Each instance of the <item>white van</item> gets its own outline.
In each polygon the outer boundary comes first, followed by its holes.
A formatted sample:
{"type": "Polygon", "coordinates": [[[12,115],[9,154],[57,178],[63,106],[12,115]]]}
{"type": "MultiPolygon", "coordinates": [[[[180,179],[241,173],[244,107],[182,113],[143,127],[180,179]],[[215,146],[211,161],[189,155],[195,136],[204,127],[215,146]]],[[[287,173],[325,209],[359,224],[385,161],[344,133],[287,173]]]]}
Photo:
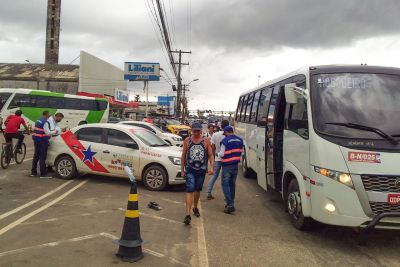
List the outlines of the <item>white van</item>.
{"type": "Polygon", "coordinates": [[[292,224],[300,230],[311,226],[312,219],[326,224],[365,228],[369,230],[375,227],[396,229],[400,228],[400,68],[364,66],[319,66],[304,68],[264,84],[241,95],[236,113],[236,133],[245,140],[245,148],[242,165],[245,175],[256,174],[259,185],[266,190],[274,190],[280,192],[288,210],[292,224]]]}

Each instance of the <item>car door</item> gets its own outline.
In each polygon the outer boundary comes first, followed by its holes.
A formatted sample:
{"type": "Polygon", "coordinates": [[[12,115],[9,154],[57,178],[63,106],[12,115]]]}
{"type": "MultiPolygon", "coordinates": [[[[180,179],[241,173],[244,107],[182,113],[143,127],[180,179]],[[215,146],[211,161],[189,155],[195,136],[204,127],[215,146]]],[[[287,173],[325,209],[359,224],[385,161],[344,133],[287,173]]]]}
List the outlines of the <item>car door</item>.
{"type": "Polygon", "coordinates": [[[78,142],[74,142],[74,139],[70,139],[71,143],[69,145],[68,141],[67,144],[74,153],[74,157],[78,170],[82,172],[89,173],[103,174],[107,172],[106,168],[101,164],[102,160],[103,140],[103,129],[99,127],[85,127],[76,131],[75,135],[78,142]]]}
{"type": "Polygon", "coordinates": [[[137,142],[127,133],[121,130],[113,129],[106,129],[106,138],[102,153],[102,162],[105,167],[109,170],[112,175],[117,176],[126,177],[124,169],[125,166],[129,166],[132,170],[135,176],[138,178],[140,177],[140,161],[139,154],[140,156],[139,148],[131,148],[135,143],[137,146],[137,142]]]}

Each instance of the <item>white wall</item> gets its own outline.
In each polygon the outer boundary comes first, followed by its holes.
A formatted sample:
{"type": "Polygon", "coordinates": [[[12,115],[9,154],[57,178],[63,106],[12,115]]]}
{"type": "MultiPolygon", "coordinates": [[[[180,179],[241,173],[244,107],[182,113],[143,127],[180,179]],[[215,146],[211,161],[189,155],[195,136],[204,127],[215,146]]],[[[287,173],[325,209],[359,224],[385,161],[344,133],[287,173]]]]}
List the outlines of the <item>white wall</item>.
{"type": "Polygon", "coordinates": [[[78,91],[83,92],[98,94],[102,94],[114,96],[115,88],[127,89],[127,81],[123,80],[124,76],[124,71],[111,64],[96,57],[86,52],[81,51],[80,56],[79,81],[79,87],[78,91]]]}

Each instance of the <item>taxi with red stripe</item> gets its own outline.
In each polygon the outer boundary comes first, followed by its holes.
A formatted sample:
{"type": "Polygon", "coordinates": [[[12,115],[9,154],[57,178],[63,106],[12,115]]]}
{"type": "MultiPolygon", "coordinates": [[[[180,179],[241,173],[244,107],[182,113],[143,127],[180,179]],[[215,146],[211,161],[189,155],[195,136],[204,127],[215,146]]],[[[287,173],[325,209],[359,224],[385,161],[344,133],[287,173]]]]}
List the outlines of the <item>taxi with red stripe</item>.
{"type": "Polygon", "coordinates": [[[72,179],[78,176],[78,173],[86,173],[109,176],[126,178],[124,167],[129,166],[132,170],[137,180],[142,180],[146,188],[156,191],[162,190],[169,184],[179,184],[186,183],[180,172],[180,160],[182,148],[170,145],[153,133],[143,128],[135,127],[120,124],[116,124],[98,123],[100,124],[88,124],[76,127],[50,140],[50,145],[47,160],[48,165],[53,167],[58,177],[64,179],[72,179]]]}

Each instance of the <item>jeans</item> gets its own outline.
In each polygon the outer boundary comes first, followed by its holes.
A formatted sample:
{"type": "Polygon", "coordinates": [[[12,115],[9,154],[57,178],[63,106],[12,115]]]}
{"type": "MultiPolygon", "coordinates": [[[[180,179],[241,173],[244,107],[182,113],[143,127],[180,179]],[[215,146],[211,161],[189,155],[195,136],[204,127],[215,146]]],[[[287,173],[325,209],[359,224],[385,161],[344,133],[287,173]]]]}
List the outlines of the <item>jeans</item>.
{"type": "Polygon", "coordinates": [[[16,133],[6,133],[4,134],[5,140],[7,143],[11,143],[13,138],[17,139],[18,141],[16,149],[21,149],[24,138],[24,134],[22,132],[18,132],[16,133]]]}
{"type": "Polygon", "coordinates": [[[208,194],[211,194],[213,187],[215,183],[219,176],[222,165],[221,161],[215,161],[214,168],[214,173],[210,180],[209,180],[208,184],[208,188],[207,190],[208,194]]]}
{"type": "Polygon", "coordinates": [[[236,184],[236,180],[238,172],[238,164],[232,164],[234,165],[230,165],[222,166],[222,177],[221,182],[227,206],[230,207],[234,207],[235,192],[236,184]]]}
{"type": "Polygon", "coordinates": [[[47,156],[47,152],[49,144],[48,142],[34,142],[34,155],[32,165],[31,174],[37,175],[37,166],[39,161],[40,171],[40,175],[42,176],[46,176],[47,174],[46,160],[47,156]]]}
{"type": "Polygon", "coordinates": [[[189,168],[186,168],[185,172],[186,186],[186,192],[201,192],[202,190],[205,178],[206,172],[202,171],[196,171],[189,168]]]}

